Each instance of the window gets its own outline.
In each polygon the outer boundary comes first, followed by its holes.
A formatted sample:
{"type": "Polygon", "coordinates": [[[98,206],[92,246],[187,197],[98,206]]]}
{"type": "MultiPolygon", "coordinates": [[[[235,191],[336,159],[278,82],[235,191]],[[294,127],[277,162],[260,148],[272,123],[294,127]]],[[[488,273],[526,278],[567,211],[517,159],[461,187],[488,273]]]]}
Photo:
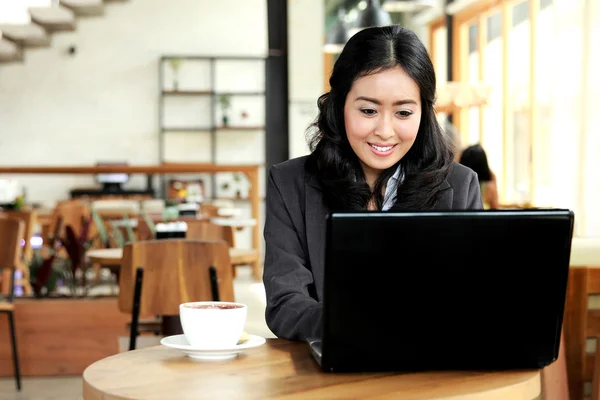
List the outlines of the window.
{"type": "Polygon", "coordinates": [[[478,139],[486,150],[491,168],[497,176],[501,203],[531,204],[543,207],[561,207],[573,209],[576,215],[575,235],[600,236],[600,209],[596,205],[600,203],[600,168],[595,160],[600,148],[600,113],[596,112],[600,105],[600,76],[596,73],[600,68],[600,0],[506,0],[488,1],[482,0],[454,16],[455,47],[453,56],[458,80],[469,82],[479,80],[492,85],[493,89],[488,104],[479,110],[461,110],[459,130],[470,145],[478,139]]]}

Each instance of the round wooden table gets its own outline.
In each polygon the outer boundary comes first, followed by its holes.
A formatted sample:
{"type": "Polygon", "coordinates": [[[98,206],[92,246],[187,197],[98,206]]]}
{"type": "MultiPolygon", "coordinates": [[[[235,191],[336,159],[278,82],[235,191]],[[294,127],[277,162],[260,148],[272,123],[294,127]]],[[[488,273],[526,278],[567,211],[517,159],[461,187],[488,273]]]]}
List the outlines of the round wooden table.
{"type": "Polygon", "coordinates": [[[457,372],[354,374],[338,374],[322,373],[313,359],[306,344],[279,339],[268,339],[265,345],[241,353],[236,359],[219,362],[205,362],[192,360],[179,351],[158,346],[123,353],[98,361],[87,368],[83,374],[83,399],[88,400],[156,399],[282,399],[364,398],[393,399],[498,400],[502,399],[521,400],[531,400],[540,395],[540,371],[480,372],[457,372]]]}

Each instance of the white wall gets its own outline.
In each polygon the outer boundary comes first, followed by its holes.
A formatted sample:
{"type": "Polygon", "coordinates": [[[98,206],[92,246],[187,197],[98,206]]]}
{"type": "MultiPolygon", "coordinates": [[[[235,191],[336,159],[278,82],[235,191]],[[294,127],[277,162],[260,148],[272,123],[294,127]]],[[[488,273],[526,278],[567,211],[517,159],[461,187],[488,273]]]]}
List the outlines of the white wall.
{"type": "MultiPolygon", "coordinates": [[[[158,162],[158,59],[164,53],[265,56],[267,50],[266,5],[265,0],[221,0],[217,2],[209,0],[131,0],[108,5],[104,17],[79,19],[76,32],[55,34],[50,49],[27,49],[25,64],[0,64],[0,163],[4,165],[63,165],[92,164],[99,160],[127,160],[133,164],[152,164],[158,162]],[[77,45],[77,54],[71,58],[66,52],[69,45],[77,45]]],[[[72,186],[93,184],[93,177],[18,177],[26,186],[31,201],[51,201],[67,197],[72,186]]],[[[239,137],[231,139],[231,146],[227,146],[227,159],[262,162],[247,155],[264,155],[264,145],[255,136],[261,133],[249,133],[249,148],[245,148],[239,137]]],[[[196,161],[208,161],[204,140],[194,133],[177,141],[188,162],[196,152],[196,161]]]]}
{"type": "Polygon", "coordinates": [[[306,144],[306,131],[317,115],[317,99],[323,93],[324,69],[323,45],[325,17],[324,0],[288,0],[288,39],[289,57],[288,61],[289,81],[289,147],[290,159],[308,154],[309,150],[306,144]]]}
{"type": "MultiPolygon", "coordinates": [[[[129,0],[106,5],[104,16],[78,19],[76,32],[53,34],[51,47],[43,49],[27,49],[24,64],[0,64],[0,165],[92,165],[99,160],[125,160],[137,165],[158,163],[158,60],[162,54],[265,56],[267,52],[267,17],[265,0],[218,0],[129,0]],[[71,44],[77,47],[76,56],[69,56],[66,51],[71,44]]],[[[29,201],[51,202],[68,197],[70,188],[94,186],[92,176],[37,176],[15,175],[26,188],[29,201]]],[[[218,162],[239,163],[264,163],[264,131],[259,132],[225,133],[219,142],[218,162]]],[[[181,155],[181,161],[209,162],[208,139],[201,133],[189,133],[172,138],[169,144],[169,155],[181,155]]],[[[135,176],[126,187],[144,187],[144,176],[135,176]]]]}

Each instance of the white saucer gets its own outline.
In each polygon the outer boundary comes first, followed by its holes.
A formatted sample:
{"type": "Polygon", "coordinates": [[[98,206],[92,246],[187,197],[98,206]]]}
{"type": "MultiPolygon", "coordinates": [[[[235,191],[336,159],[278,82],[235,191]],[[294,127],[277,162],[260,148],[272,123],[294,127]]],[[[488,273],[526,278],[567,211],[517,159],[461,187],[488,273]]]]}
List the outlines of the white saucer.
{"type": "Polygon", "coordinates": [[[184,334],[165,337],[161,339],[160,344],[167,347],[183,351],[188,357],[199,360],[210,361],[216,361],[232,359],[238,356],[239,352],[246,349],[257,347],[265,343],[266,339],[262,337],[248,334],[248,340],[230,348],[222,349],[204,349],[191,346],[186,338],[184,334]]]}

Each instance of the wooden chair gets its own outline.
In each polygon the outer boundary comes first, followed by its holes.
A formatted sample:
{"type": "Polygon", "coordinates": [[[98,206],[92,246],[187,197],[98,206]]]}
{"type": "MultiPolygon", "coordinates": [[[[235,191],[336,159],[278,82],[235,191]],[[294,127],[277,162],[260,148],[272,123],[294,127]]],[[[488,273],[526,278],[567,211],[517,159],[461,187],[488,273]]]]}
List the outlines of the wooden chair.
{"type": "Polygon", "coordinates": [[[4,279],[10,279],[11,284],[9,289],[8,296],[4,299],[0,296],[0,312],[8,315],[15,376],[17,390],[21,391],[21,383],[18,352],[15,329],[14,316],[14,272],[17,264],[20,260],[21,252],[21,242],[24,236],[24,222],[15,218],[5,217],[7,218],[0,218],[0,268],[3,272],[4,279]]]}
{"type": "Polygon", "coordinates": [[[37,220],[37,213],[34,211],[4,211],[0,213],[0,217],[5,216],[16,218],[22,220],[24,224],[24,236],[25,242],[23,248],[23,255],[24,261],[28,263],[32,259],[33,255],[33,249],[31,245],[31,240],[30,240],[34,233],[35,227],[37,220]]]}
{"type": "Polygon", "coordinates": [[[120,279],[119,306],[120,311],[133,314],[130,329],[130,350],[135,348],[138,331],[138,323],[140,316],[179,316],[179,304],[186,302],[219,300],[224,301],[234,301],[233,281],[227,243],[223,241],[208,241],[173,239],[136,242],[127,244],[123,250],[120,279]]]}
{"type": "Polygon", "coordinates": [[[140,207],[140,213],[151,214],[157,214],[161,215],[164,213],[165,205],[165,199],[148,199],[150,200],[145,200],[141,202],[140,207]]]}
{"type": "Polygon", "coordinates": [[[594,356],[594,363],[592,381],[592,400],[600,400],[600,345],[598,345],[600,342],[600,336],[596,336],[596,350],[594,356]]]}
{"type": "Polygon", "coordinates": [[[235,237],[233,229],[228,226],[217,225],[205,220],[191,220],[186,222],[187,226],[186,239],[209,240],[224,240],[230,248],[235,248],[235,237]]]}
{"type": "Polygon", "coordinates": [[[91,207],[102,217],[106,219],[118,219],[122,218],[123,214],[127,214],[129,216],[136,216],[139,214],[141,206],[139,201],[133,200],[126,200],[122,199],[116,200],[110,199],[112,200],[96,200],[91,203],[91,207]]]}
{"type": "Polygon", "coordinates": [[[34,211],[7,211],[0,213],[0,217],[12,217],[23,221],[24,225],[24,244],[22,247],[22,253],[16,268],[21,271],[22,276],[19,280],[14,282],[15,285],[20,285],[23,289],[24,294],[29,295],[33,292],[30,283],[30,275],[29,266],[33,257],[33,249],[31,243],[31,239],[33,236],[37,219],[37,213],[34,211]]]}
{"type": "Polygon", "coordinates": [[[232,262],[233,277],[236,277],[236,266],[250,265],[254,271],[255,264],[259,262],[259,252],[255,249],[241,249],[236,247],[235,234],[234,228],[230,226],[219,225],[211,223],[207,221],[196,220],[186,221],[187,225],[186,239],[213,240],[223,240],[227,242],[230,248],[230,254],[232,262]]]}
{"type": "Polygon", "coordinates": [[[600,360],[596,356],[600,346],[596,345],[596,352],[593,351],[593,342],[600,334],[600,307],[597,300],[600,293],[600,239],[593,239],[573,238],[570,264],[569,279],[565,309],[565,316],[563,327],[566,350],[566,357],[569,391],[571,400],[580,400],[585,398],[584,384],[592,382],[593,386],[593,398],[600,399],[599,380],[593,381],[598,372],[595,366],[600,360]]]}
{"type": "Polygon", "coordinates": [[[569,273],[569,280],[563,327],[566,347],[567,373],[571,400],[583,400],[585,383],[592,381],[594,371],[595,355],[587,351],[588,339],[593,339],[600,335],[600,311],[587,309],[590,295],[600,294],[600,268],[572,267],[569,273]]]}
{"type": "MultiPolygon", "coordinates": [[[[64,229],[68,226],[72,227],[77,237],[79,237],[81,233],[83,222],[85,219],[90,218],[90,209],[88,204],[83,201],[75,199],[76,200],[67,200],[58,202],[53,212],[52,219],[49,229],[49,232],[58,232],[60,237],[64,237],[65,234],[64,229]],[[59,217],[62,219],[61,228],[57,229],[59,217]]],[[[45,243],[50,242],[49,238],[44,238],[45,243]]]]}
{"type": "Polygon", "coordinates": [[[208,204],[204,203],[200,205],[200,212],[203,216],[211,218],[215,217],[219,217],[218,208],[218,207],[212,204],[208,204]]]}

